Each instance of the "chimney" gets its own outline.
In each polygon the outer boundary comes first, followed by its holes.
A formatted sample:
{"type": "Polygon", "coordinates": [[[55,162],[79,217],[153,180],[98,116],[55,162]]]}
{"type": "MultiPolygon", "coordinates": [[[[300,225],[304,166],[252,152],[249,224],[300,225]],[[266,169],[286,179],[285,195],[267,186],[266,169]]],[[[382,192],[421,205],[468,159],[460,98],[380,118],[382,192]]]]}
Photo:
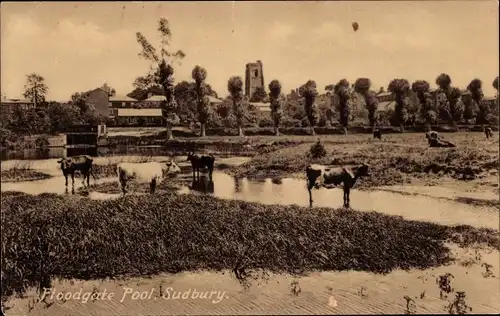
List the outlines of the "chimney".
{"type": "Polygon", "coordinates": [[[153,95],[153,93],[152,92],[148,92],[147,97],[147,99],[151,98],[153,95]]]}

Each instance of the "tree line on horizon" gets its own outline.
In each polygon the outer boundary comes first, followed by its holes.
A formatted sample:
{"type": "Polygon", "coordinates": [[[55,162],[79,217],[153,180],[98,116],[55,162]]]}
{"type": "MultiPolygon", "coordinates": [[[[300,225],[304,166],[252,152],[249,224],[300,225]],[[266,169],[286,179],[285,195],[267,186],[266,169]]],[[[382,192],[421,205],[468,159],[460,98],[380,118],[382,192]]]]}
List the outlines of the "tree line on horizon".
{"type": "MultiPolygon", "coordinates": [[[[294,121],[303,127],[309,126],[313,135],[315,126],[319,124],[333,124],[334,116],[345,132],[353,118],[353,111],[363,112],[372,128],[384,122],[377,110],[379,101],[369,78],[359,78],[351,85],[346,78],[325,87],[326,95],[319,95],[315,80],[309,80],[299,87],[296,91],[292,90],[288,95],[283,94],[279,80],[273,79],[267,87],[269,92],[262,88],[257,89],[251,97],[244,95],[243,82],[241,76],[233,76],[228,79],[227,88],[229,95],[216,109],[211,109],[209,96],[217,98],[217,94],[207,82],[207,70],[198,65],[193,68],[191,77],[193,81],[174,82],[174,64],[180,62],[187,55],[181,50],[169,51],[172,34],[167,18],[159,18],[157,29],[161,39],[161,50],[157,50],[142,33],[136,32],[136,39],[141,48],[139,56],[151,62],[152,66],[148,74],[136,78],[133,84],[134,90],[127,95],[140,101],[144,101],[149,93],[165,96],[165,101],[161,102],[162,115],[167,129],[167,139],[173,139],[172,127],[182,122],[198,123],[200,130],[200,136],[205,136],[207,125],[219,127],[237,127],[239,135],[244,136],[243,126],[248,123],[273,126],[278,136],[281,125],[294,121]],[[267,118],[256,118],[249,102],[269,102],[271,116],[267,118]]],[[[472,79],[467,88],[468,93],[464,95],[460,89],[452,85],[452,78],[443,72],[436,79],[437,90],[432,91],[430,83],[424,80],[418,80],[412,83],[403,78],[396,78],[389,82],[387,90],[393,95],[395,106],[385,119],[392,125],[400,126],[402,132],[408,124],[420,123],[429,125],[444,121],[454,125],[474,119],[476,124],[498,124],[498,102],[492,109],[480,101],[485,97],[482,91],[483,84],[480,79],[472,79]]],[[[21,135],[41,133],[54,133],[63,129],[64,125],[81,124],[94,124],[102,120],[85,93],[74,93],[68,105],[45,101],[48,89],[43,77],[38,74],[29,74],[27,78],[24,96],[38,105],[44,105],[28,111],[15,110],[2,121],[2,142],[12,135],[21,135]]],[[[101,88],[107,91],[110,96],[115,94],[115,90],[105,84],[101,88]]],[[[146,102],[139,102],[135,107],[150,107],[155,106],[146,102]]],[[[492,81],[498,97],[498,76],[492,81]]]]}

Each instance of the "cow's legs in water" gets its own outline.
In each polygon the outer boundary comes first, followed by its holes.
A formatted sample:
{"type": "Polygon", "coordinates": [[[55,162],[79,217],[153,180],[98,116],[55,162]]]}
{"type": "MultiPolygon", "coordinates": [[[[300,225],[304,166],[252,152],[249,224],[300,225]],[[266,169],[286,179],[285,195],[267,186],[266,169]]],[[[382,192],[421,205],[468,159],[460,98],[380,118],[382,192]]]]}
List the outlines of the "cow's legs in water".
{"type": "Polygon", "coordinates": [[[75,185],[74,180],[74,173],[75,172],[71,173],[72,182],[72,186],[74,187],[74,183],[75,185]]]}
{"type": "Polygon", "coordinates": [[[311,208],[313,204],[312,193],[312,189],[314,186],[315,181],[311,181],[311,179],[308,179],[307,183],[307,187],[309,195],[309,203],[311,208]]]}
{"type": "Polygon", "coordinates": [[[349,184],[344,184],[344,206],[345,208],[349,208],[350,206],[350,188],[349,184]]]}
{"type": "Polygon", "coordinates": [[[65,179],[65,183],[66,189],[67,191],[68,183],[68,174],[65,173],[64,175],[65,179]]]}
{"type": "Polygon", "coordinates": [[[157,182],[156,183],[156,179],[152,179],[150,185],[150,194],[154,194],[157,182]]]}

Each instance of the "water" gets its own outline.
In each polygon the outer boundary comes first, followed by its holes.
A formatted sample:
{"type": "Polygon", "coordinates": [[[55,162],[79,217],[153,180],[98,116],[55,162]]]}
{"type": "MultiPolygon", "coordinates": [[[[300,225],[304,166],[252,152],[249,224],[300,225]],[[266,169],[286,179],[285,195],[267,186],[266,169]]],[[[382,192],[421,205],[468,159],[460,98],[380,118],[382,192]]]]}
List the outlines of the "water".
{"type": "MultiPolygon", "coordinates": [[[[408,196],[396,192],[378,191],[369,192],[356,190],[351,190],[351,208],[362,211],[375,211],[391,215],[398,215],[411,220],[428,221],[446,225],[460,225],[464,224],[476,227],[499,228],[499,216],[498,207],[476,206],[422,195],[408,196]]],[[[290,205],[294,204],[309,207],[309,199],[305,180],[293,179],[284,179],[278,182],[274,182],[270,179],[263,181],[249,180],[245,178],[238,179],[219,171],[214,171],[213,182],[209,182],[206,176],[202,176],[200,182],[194,183],[194,187],[184,186],[178,193],[183,194],[209,194],[218,198],[238,200],[268,204],[290,205]]],[[[31,194],[37,194],[48,192],[65,194],[64,179],[61,175],[46,180],[12,183],[2,183],[1,191],[19,191],[31,194]]],[[[335,208],[343,206],[343,193],[340,188],[330,189],[313,190],[314,207],[331,207],[335,208]]],[[[119,198],[121,194],[109,194],[91,190],[88,197],[94,199],[110,199],[119,198]]],[[[91,180],[91,184],[96,183],[117,182],[116,177],[98,179],[97,181],[91,180]]],[[[75,180],[75,189],[81,188],[81,177],[75,180]]],[[[190,173],[182,175],[190,178],[190,173]]]]}
{"type": "Polygon", "coordinates": [[[30,149],[14,151],[2,151],[0,157],[0,161],[17,160],[32,160],[49,159],[65,157],[69,157],[77,155],[89,155],[93,157],[118,156],[128,155],[151,156],[160,156],[186,154],[187,151],[206,152],[210,152],[216,154],[217,156],[248,155],[254,154],[251,148],[246,148],[240,144],[197,144],[189,144],[166,146],[157,145],[145,146],[129,146],[121,145],[113,148],[105,147],[91,147],[69,148],[57,147],[59,148],[34,149],[30,149]]]}

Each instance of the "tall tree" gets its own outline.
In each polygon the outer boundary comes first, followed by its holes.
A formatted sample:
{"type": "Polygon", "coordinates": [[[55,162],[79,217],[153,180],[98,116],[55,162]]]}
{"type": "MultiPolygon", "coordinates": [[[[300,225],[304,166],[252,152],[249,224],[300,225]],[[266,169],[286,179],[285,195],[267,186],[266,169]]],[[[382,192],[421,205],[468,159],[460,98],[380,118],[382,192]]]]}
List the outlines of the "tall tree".
{"type": "Polygon", "coordinates": [[[375,115],[377,110],[378,104],[378,98],[376,97],[376,93],[370,90],[371,84],[371,80],[368,78],[358,78],[354,85],[354,90],[364,98],[366,108],[368,111],[368,117],[370,125],[374,130],[376,123],[376,117],[375,115]]]}
{"type": "Polygon", "coordinates": [[[209,116],[209,111],[210,101],[207,94],[207,89],[205,81],[207,76],[207,71],[203,67],[196,65],[192,71],[192,78],[195,82],[196,92],[196,99],[198,118],[201,126],[200,135],[201,137],[205,137],[206,135],[205,127],[209,116]]]}
{"type": "Polygon", "coordinates": [[[162,102],[162,114],[166,123],[167,131],[167,140],[173,139],[172,129],[173,125],[178,124],[179,120],[177,113],[177,104],[174,95],[174,69],[172,65],[173,62],[179,62],[185,57],[185,53],[180,50],[173,53],[169,51],[170,42],[172,35],[168,20],[163,17],[159,19],[157,29],[160,34],[161,42],[160,40],[161,48],[159,53],[140,31],[136,33],[136,38],[142,50],[139,56],[149,61],[153,64],[152,69],[153,71],[150,75],[154,83],[162,87],[166,100],[162,102]]]}
{"type": "Polygon", "coordinates": [[[410,86],[408,80],[404,79],[393,79],[389,84],[388,91],[394,95],[396,105],[395,106],[395,118],[399,125],[402,133],[404,132],[404,125],[408,119],[408,114],[406,106],[405,100],[410,90],[410,86]]]}
{"type": "Polygon", "coordinates": [[[482,81],[476,78],[472,80],[469,84],[467,88],[470,92],[474,105],[474,107],[478,109],[478,112],[476,116],[476,124],[488,124],[488,120],[489,108],[481,101],[484,96],[482,89],[482,81]]]}
{"type": "Polygon", "coordinates": [[[464,105],[461,99],[462,94],[459,88],[453,87],[449,90],[449,92],[447,98],[448,99],[448,103],[450,122],[454,125],[455,125],[462,120],[464,109],[464,105]]]}
{"type": "Polygon", "coordinates": [[[44,77],[35,73],[27,75],[26,82],[24,89],[24,97],[32,101],[36,106],[45,101],[46,96],[48,92],[48,87],[45,83],[44,77]]]}
{"type": "Polygon", "coordinates": [[[233,112],[236,118],[239,136],[244,136],[242,127],[243,123],[244,115],[244,107],[243,100],[244,102],[243,86],[243,82],[241,77],[237,76],[232,76],[228,81],[228,91],[231,96],[233,104],[233,112]]]}
{"type": "Polygon", "coordinates": [[[351,96],[349,87],[351,87],[349,83],[346,79],[342,79],[335,85],[334,92],[334,100],[338,110],[339,114],[339,122],[343,128],[345,134],[347,134],[347,130],[349,122],[350,111],[349,106],[349,101],[351,96]]]}
{"type": "Polygon", "coordinates": [[[279,134],[279,127],[282,117],[282,108],[285,101],[285,97],[281,92],[281,83],[277,80],[272,80],[269,84],[269,94],[271,113],[274,125],[275,131],[275,135],[278,136],[279,134]]]}
{"type": "Polygon", "coordinates": [[[263,102],[266,100],[267,96],[267,94],[264,88],[262,87],[257,87],[252,95],[250,99],[250,102],[263,102]]]}
{"type": "Polygon", "coordinates": [[[456,92],[452,92],[453,88],[451,85],[452,81],[450,76],[445,73],[441,73],[436,79],[436,83],[439,87],[436,93],[437,99],[436,97],[437,104],[440,114],[440,118],[447,120],[453,123],[453,116],[454,110],[452,107],[454,102],[453,98],[456,96],[456,92]]]}
{"type": "Polygon", "coordinates": [[[475,102],[473,102],[472,95],[470,91],[468,90],[467,92],[462,95],[462,100],[464,104],[464,109],[463,118],[465,119],[466,123],[469,123],[469,120],[473,119],[476,115],[476,111],[475,102]]]}
{"type": "Polygon", "coordinates": [[[436,118],[436,114],[432,106],[432,102],[430,92],[430,85],[427,81],[423,80],[418,80],[413,83],[411,89],[416,95],[419,103],[420,115],[424,120],[427,126],[427,129],[430,130],[430,126],[434,123],[436,118]]]}
{"type": "Polygon", "coordinates": [[[309,123],[311,130],[311,135],[315,135],[314,127],[317,123],[318,119],[317,107],[315,103],[316,98],[318,94],[316,82],[313,80],[309,80],[299,88],[299,93],[304,99],[304,109],[306,113],[306,117],[309,123]]]}

